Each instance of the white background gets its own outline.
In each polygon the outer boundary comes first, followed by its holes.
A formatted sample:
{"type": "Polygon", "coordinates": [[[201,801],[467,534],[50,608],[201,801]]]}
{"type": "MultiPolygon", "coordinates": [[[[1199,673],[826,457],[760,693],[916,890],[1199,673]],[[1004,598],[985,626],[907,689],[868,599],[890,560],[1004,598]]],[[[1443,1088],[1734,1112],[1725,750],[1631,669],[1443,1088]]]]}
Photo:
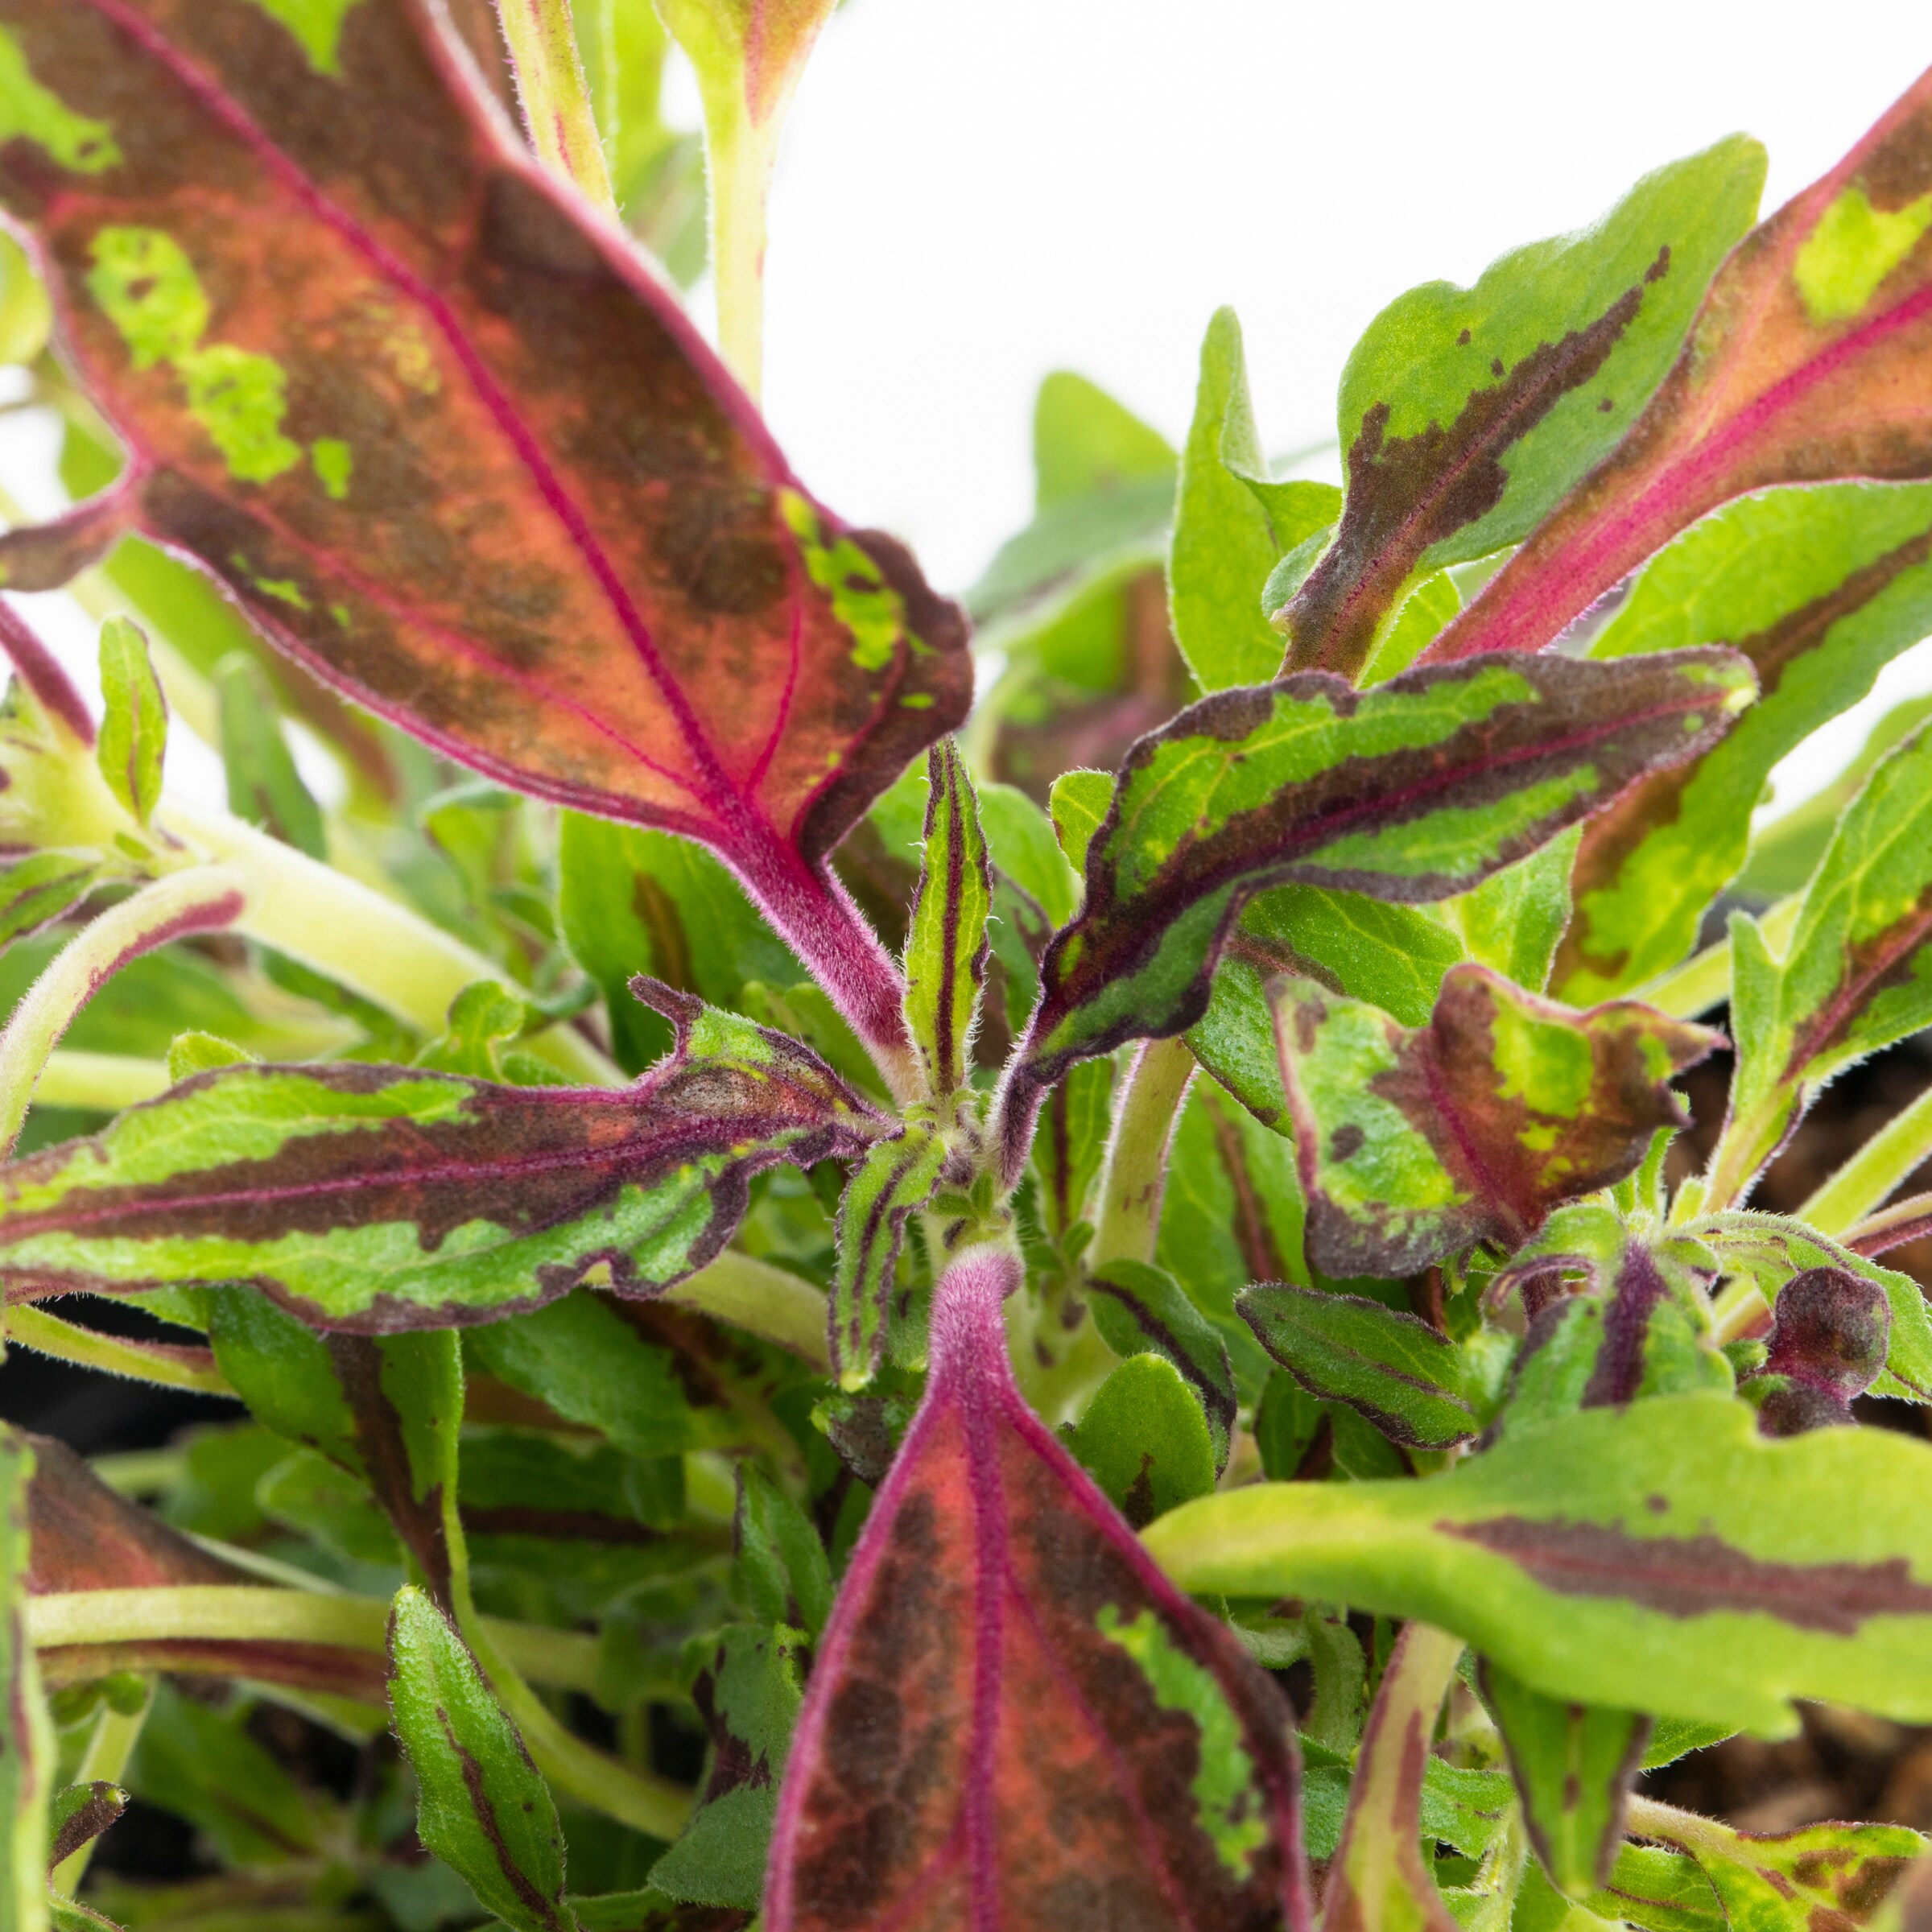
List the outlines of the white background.
{"type": "MultiPolygon", "coordinates": [[[[936,583],[960,588],[1030,512],[1029,418],[1039,377],[1059,366],[1090,376],[1177,442],[1186,430],[1201,332],[1220,303],[1239,310],[1264,441],[1278,451],[1331,436],[1334,386],[1346,352],[1377,308],[1410,285],[1439,276],[1468,282],[1505,248],[1591,221],[1647,169],[1743,127],[1770,147],[1768,210],[1831,164],[1932,57],[1926,14],[1901,0],[1621,0],[1609,8],[1556,0],[848,0],[827,28],[795,105],[771,211],[766,406],[800,474],[847,518],[890,527],[913,542],[936,583]]],[[[1854,750],[1873,711],[1932,683],[1932,654],[1925,647],[1887,672],[1875,697],[1779,778],[1781,805],[1830,776],[1854,750]]],[[[56,505],[49,424],[0,418],[0,477],[39,514],[56,505]]],[[[72,661],[91,658],[90,630],[56,599],[27,600],[72,661]]],[[[197,790],[217,783],[213,762],[181,746],[171,775],[197,790]]],[[[695,90],[681,74],[671,85],[673,117],[696,123],[695,90]]]]}

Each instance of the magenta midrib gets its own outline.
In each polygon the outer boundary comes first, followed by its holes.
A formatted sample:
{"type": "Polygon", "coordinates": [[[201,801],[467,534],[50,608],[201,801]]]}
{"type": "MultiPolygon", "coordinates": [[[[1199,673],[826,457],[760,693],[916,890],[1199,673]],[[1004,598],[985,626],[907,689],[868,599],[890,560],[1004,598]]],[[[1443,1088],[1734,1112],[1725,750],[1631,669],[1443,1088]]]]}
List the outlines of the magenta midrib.
{"type": "MultiPolygon", "coordinates": [[[[997,1752],[1004,1633],[1006,1513],[987,1382],[1005,1366],[962,1358],[947,1365],[963,1429],[973,1527],[973,1703],[960,1816],[965,1835],[968,1913],[972,1932],[1000,1932],[1001,1915],[996,1820],[991,1799],[997,1752]]],[[[989,1344],[985,1308],[976,1305],[965,1313],[974,1330],[967,1346],[982,1358],[989,1344]]],[[[976,1282],[968,1289],[977,1302],[986,1293],[976,1282]]]]}
{"type": "MultiPolygon", "coordinates": [[[[1687,504],[1695,504],[1743,448],[1851,361],[1932,312],[1932,286],[1928,284],[1864,326],[1849,332],[1769,389],[1688,455],[1672,464],[1618,517],[1602,521],[1573,548],[1567,545],[1541,560],[1523,588],[1484,622],[1497,641],[1490,644],[1476,628],[1476,641],[1457,650],[1459,658],[1517,646],[1513,634],[1551,623],[1547,613],[1537,610],[1543,586],[1560,576],[1565,586],[1553,604],[1566,623],[1650,553],[1655,530],[1679,522],[1687,504]]],[[[1480,598],[1468,613],[1473,617],[1482,609],[1480,598]]]]}
{"type": "MultiPolygon", "coordinates": [[[[588,1174],[601,1168],[630,1169],[673,1159],[681,1163],[730,1150],[700,1146],[680,1152],[675,1140],[623,1143],[606,1152],[588,1155],[580,1150],[468,1162],[445,1162],[434,1166],[264,1187],[231,1189],[171,1198],[133,1199],[89,1211],[64,1214],[57,1208],[24,1213],[20,1220],[43,1224],[22,1234],[0,1230],[0,1248],[47,1232],[68,1232],[113,1224],[117,1220],[179,1211],[186,1212],[240,1205],[279,1205],[390,1187],[423,1188],[460,1183],[479,1184],[496,1179],[530,1177],[577,1167],[588,1174]]],[[[793,1120],[759,1134],[766,1143],[780,1133],[810,1132],[823,1122],[793,1120]]],[[[390,1219],[398,1222],[419,1218],[399,1214],[390,1219]]],[[[476,1219],[490,1218],[480,1209],[476,1219]]]]}
{"type": "Polygon", "coordinates": [[[138,43],[238,138],[290,193],[424,309],[435,322],[497,426],[510,443],[547,505],[582,555],[691,749],[694,763],[712,792],[706,802],[723,822],[741,830],[748,820],[775,841],[776,832],[758,808],[733,786],[678,682],[666,668],[647,626],[577,504],[547,462],[533,436],[489,370],[448,303],[311,181],[266,134],[223,87],[184,56],[121,0],[85,0],[138,43]]]}

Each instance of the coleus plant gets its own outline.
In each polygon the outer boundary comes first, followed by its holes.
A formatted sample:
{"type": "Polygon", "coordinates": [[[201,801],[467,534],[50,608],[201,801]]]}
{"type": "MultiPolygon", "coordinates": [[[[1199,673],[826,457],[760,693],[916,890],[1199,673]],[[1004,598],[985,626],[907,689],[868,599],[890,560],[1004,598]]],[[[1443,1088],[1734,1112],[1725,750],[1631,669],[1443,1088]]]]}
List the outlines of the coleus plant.
{"type": "Polygon", "coordinates": [[[0,1440],[1,1925],[506,1922],[519,1932],[1036,1927],[1835,1929],[1928,1911],[1918,1835],[1849,1823],[1757,1837],[1643,1796],[1639,1773],[1736,1732],[1786,1732],[1799,1698],[1932,1719],[1932,1451],[1870,1405],[1932,1404],[1932,1328],[1918,1284],[1877,1259],[1932,1223],[1925,1197],[1892,1199],[1932,1148],[1932,1102],[1907,1108],[1787,1219],[1751,1194],[1827,1080],[1932,1023],[1932,738],[1890,727],[1836,813],[1752,831],[1768,773],[1932,624],[1932,76],[1820,183],[1755,228],[1763,157],[1741,138],[1649,175],[1600,224],[1402,297],[1369,327],[1341,382],[1342,487],[1276,477],[1256,428],[1235,318],[1212,319],[1183,452],[1070,375],[1042,390],[1038,513],[968,599],[1006,670],[975,708],[966,621],[891,539],[848,528],[795,477],[755,411],[764,196],[782,118],[826,6],[546,0],[0,0],[0,200],[32,254],[10,260],[6,345],[64,425],[69,514],[0,537],[7,584],[72,588],[103,616],[100,718],[8,608],[0,977],[0,1274],[14,1345],[243,1405],[162,1455],[97,1463],[15,1430],[0,1440]],[[667,270],[693,270],[691,157],[657,114],[667,31],[700,72],[724,366],[687,320],[667,270]],[[131,1794],[189,1822],[217,1871],[189,1895],[88,1870],[131,1794]],[[1702,1172],[1673,1149],[1688,1117],[1673,1080],[1727,1043],[1707,1019],[1729,1002],[1731,1110],[1702,1172]],[[194,807],[163,783],[171,720],[220,746],[230,811],[194,807]],[[267,1746],[316,1731],[355,1741],[361,1770],[336,1788],[267,1746]],[[325,810],[290,751],[286,716],[344,778],[325,810]],[[142,1311],[133,1335],[73,1319],[89,1294],[142,1311]]]}

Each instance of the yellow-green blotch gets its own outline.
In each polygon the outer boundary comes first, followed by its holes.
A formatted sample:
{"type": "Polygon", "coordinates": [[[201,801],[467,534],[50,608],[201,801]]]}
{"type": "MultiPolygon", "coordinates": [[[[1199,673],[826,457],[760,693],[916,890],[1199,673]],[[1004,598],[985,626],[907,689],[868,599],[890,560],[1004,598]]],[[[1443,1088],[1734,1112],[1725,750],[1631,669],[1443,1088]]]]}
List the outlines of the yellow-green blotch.
{"type": "Polygon", "coordinates": [[[1831,203],[1798,254],[1793,277],[1810,318],[1816,324],[1847,320],[1862,312],[1884,281],[1905,260],[1932,221],[1932,191],[1895,210],[1876,210],[1862,186],[1853,185],[1831,203]]]}

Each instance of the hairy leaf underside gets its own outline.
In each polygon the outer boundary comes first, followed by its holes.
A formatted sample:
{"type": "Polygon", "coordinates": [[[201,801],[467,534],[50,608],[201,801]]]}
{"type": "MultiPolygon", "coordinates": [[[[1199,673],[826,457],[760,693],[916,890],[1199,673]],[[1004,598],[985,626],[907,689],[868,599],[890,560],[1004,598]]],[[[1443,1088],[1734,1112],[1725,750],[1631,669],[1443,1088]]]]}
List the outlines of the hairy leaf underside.
{"type": "Polygon", "coordinates": [[[880,1926],[1051,1928],[1107,1923],[1189,1923],[1207,1932],[1307,1926],[1293,1746],[1278,1695],[1220,1624],[1198,1612],[1160,1578],[1117,1517],[1016,1394],[1007,1368],[999,1302],[1018,1282],[1013,1261],[985,1250],[954,1263],[935,1302],[931,1372],[924,1402],[873,1511],[819,1649],[780,1802],[765,1904],[770,1932],[819,1932],[880,1926]]]}
{"type": "Polygon", "coordinates": [[[724,1248],[743,1212],[750,1176],[774,1162],[860,1154],[886,1124],[799,1043],[658,986],[650,996],[680,1030],[675,1052],[627,1091],[506,1087],[426,1070],[342,1063],[298,1067],[241,1064],[200,1075],[121,1117],[98,1137],[54,1147],[15,1164],[0,1177],[0,1274],[15,1300],[92,1290],[246,1282],[316,1326],[374,1331],[464,1324],[540,1305],[589,1280],[630,1294],[650,1294],[691,1273],[724,1248]]]}
{"type": "Polygon", "coordinates": [[[847,530],[803,492],[751,407],[635,250],[523,153],[430,0],[349,0],[324,35],[297,34],[284,10],[243,0],[7,0],[0,200],[44,250],[67,353],[130,448],[120,520],[200,560],[275,639],[320,675],[465,762],[526,791],[708,840],[767,894],[817,861],[911,756],[964,716],[971,686],[961,622],[890,539],[847,530]]]}

